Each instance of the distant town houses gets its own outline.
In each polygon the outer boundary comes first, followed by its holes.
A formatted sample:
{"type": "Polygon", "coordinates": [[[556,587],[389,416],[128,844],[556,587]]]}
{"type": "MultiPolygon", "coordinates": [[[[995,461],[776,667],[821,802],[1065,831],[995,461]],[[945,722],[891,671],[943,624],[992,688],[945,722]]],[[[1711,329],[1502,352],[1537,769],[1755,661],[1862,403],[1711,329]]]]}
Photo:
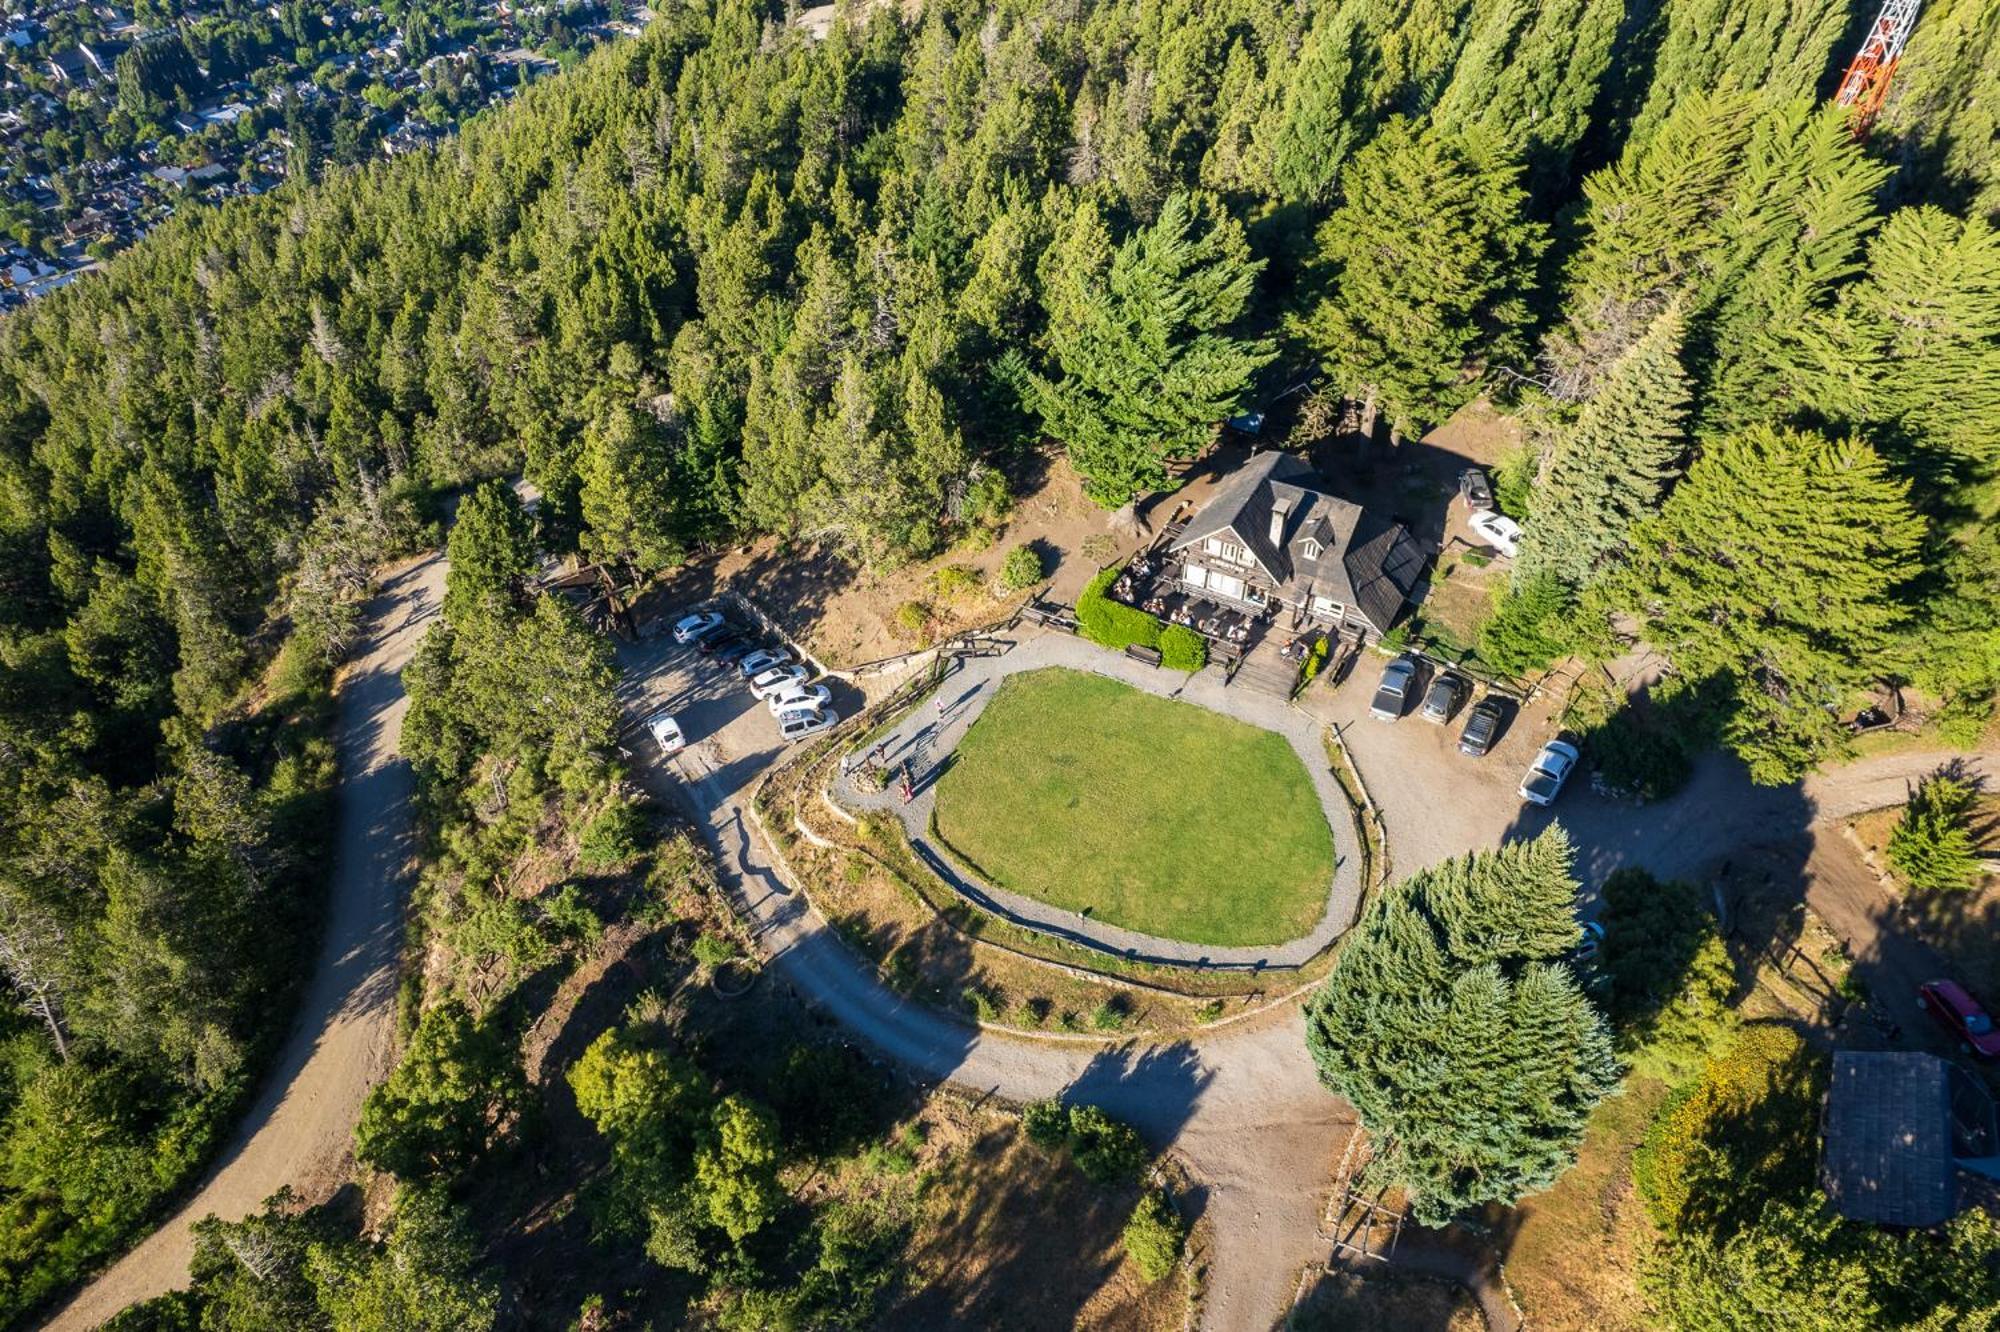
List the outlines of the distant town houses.
{"type": "Polygon", "coordinates": [[[615,0],[565,0],[529,5],[470,0],[403,13],[395,23],[377,5],[266,6],[248,11],[192,0],[177,7],[173,24],[148,28],[113,4],[38,4],[6,13],[0,33],[0,311],[55,288],[141,238],[180,208],[265,191],[302,172],[425,151],[449,135],[466,116],[501,102],[595,44],[640,35],[653,13],[615,0]]]}

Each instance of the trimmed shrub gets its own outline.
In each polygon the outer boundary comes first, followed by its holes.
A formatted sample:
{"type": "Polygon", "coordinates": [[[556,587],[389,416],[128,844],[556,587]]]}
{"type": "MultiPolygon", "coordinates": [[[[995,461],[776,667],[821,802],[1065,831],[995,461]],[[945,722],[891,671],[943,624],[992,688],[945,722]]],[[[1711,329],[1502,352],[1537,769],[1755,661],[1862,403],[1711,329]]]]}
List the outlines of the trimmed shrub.
{"type": "Polygon", "coordinates": [[[1971,815],[1977,792],[1971,784],[1945,771],[1925,778],[1913,792],[1887,845],[1887,856],[1893,868],[1913,890],[1928,892],[1964,891],[1977,886],[1982,874],[1971,831],[1971,815]]]}
{"type": "Polygon", "coordinates": [[[1014,547],[1005,557],[1000,568],[999,579],[1002,588],[1008,591],[1022,591],[1034,586],[1043,579],[1043,561],[1038,552],[1031,546],[1025,544],[1014,547]]]}
{"type": "Polygon", "coordinates": [[[1071,1108],[1069,1119],[1069,1135],[1072,1154],[1079,1169],[1094,1183],[1106,1185],[1136,1178],[1149,1162],[1150,1154],[1134,1129],[1092,1105],[1071,1108]]]}
{"type": "Polygon", "coordinates": [[[1156,617],[1110,599],[1106,591],[1119,576],[1119,569],[1115,565],[1096,576],[1078,598],[1076,609],[1079,628],[1086,638],[1117,651],[1133,645],[1158,649],[1161,641],[1161,623],[1156,617]]]}
{"type": "Polygon", "coordinates": [[[1170,624],[1161,629],[1159,643],[1163,668],[1191,673],[1202,669],[1206,664],[1207,648],[1205,639],[1195,631],[1184,626],[1170,624]]]}
{"type": "Polygon", "coordinates": [[[1187,1233],[1187,1223],[1174,1210],[1163,1192],[1156,1189],[1144,1193],[1122,1232],[1121,1240],[1125,1251],[1147,1282],[1157,1282],[1170,1275],[1182,1251],[1187,1233]]]}

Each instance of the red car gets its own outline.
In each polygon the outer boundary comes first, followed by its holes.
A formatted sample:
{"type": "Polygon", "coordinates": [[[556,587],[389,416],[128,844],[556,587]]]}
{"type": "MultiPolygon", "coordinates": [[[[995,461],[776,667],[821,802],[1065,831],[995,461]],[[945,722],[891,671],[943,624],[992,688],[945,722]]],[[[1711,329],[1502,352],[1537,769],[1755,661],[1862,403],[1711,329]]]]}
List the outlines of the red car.
{"type": "Polygon", "coordinates": [[[1950,1030],[1967,1050],[1983,1058],[2000,1058],[2000,1030],[1996,1030],[1993,1020],[1974,998],[1960,985],[1950,980],[1935,980],[1919,986],[1919,998],[1922,1005],[1935,1019],[1950,1030]]]}

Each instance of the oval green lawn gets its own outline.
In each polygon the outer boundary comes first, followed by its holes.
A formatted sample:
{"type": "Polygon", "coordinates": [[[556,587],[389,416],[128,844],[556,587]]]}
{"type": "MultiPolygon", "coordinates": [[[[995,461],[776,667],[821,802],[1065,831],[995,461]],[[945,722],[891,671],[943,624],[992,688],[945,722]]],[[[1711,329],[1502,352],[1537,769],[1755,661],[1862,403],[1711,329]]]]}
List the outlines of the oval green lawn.
{"type": "Polygon", "coordinates": [[[1159,698],[1104,677],[1052,667],[1008,677],[965,736],[938,785],[934,826],[952,852],[998,887],[1071,911],[1088,910],[1091,918],[1163,938],[1220,946],[1276,945],[1308,934],[1325,910],[1333,868],[1332,834],[1314,788],[1297,754],[1282,736],[1189,704],[1159,698]]]}

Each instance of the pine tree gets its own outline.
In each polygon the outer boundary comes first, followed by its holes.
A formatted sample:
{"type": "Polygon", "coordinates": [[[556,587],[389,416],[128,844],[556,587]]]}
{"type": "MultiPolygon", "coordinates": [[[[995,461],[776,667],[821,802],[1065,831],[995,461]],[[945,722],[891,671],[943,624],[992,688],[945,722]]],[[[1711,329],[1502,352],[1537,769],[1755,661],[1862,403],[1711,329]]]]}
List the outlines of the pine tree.
{"type": "Polygon", "coordinates": [[[1849,337],[1839,349],[1839,367],[1861,366],[1852,381],[1831,373],[1816,384],[1816,399],[1850,420],[1889,428],[1899,449],[1909,453],[1930,482],[1985,479],[2000,458],[1993,422],[2000,421],[2000,233],[1984,221],[1959,219],[1931,206],[1894,212],[1869,246],[1865,279],[1847,289],[1842,311],[1849,337]]]}
{"type": "Polygon", "coordinates": [[[1977,886],[1982,876],[1970,820],[1979,793],[1972,783],[1953,771],[1934,773],[1922,780],[1907,802],[1902,818],[1892,833],[1886,850],[1890,863],[1909,886],[1923,892],[1963,891],[1977,886]]]}
{"type": "Polygon", "coordinates": [[[1425,131],[1397,117],[1353,161],[1342,176],[1342,203],[1319,231],[1319,277],[1324,292],[1296,325],[1296,332],[1319,353],[1339,390],[1386,412],[1395,431],[1414,434],[1476,396],[1480,372],[1490,365],[1522,359],[1530,314],[1522,297],[1530,285],[1534,260],[1544,243],[1543,228],[1526,219],[1518,168],[1483,133],[1461,136],[1425,131]]]}
{"type": "Polygon", "coordinates": [[[2000,9],[1986,0],[1929,0],[1897,66],[1894,81],[1873,135],[1886,156],[1900,164],[1894,189],[1901,200],[1931,200],[1975,218],[2000,222],[2000,9]]]}
{"type": "Polygon", "coordinates": [[[447,621],[461,627],[477,616],[504,612],[509,608],[522,580],[535,569],[532,524],[512,488],[502,481],[489,481],[475,488],[461,503],[449,536],[447,584],[444,606],[447,621]]]}
{"type": "Polygon", "coordinates": [[[1696,334],[1690,363],[1701,386],[1697,401],[1698,434],[1811,414],[1814,404],[1812,387],[1824,362],[1824,334],[1840,285],[1860,271],[1865,239],[1880,220],[1875,200],[1888,169],[1868,156],[1839,108],[1796,101],[1770,104],[1756,121],[1721,229],[1722,243],[1694,290],[1696,334]]]}
{"type": "Polygon", "coordinates": [[[1211,197],[1177,194],[1164,202],[1158,220],[1112,250],[1094,205],[1084,202],[1064,227],[1043,266],[1049,347],[1061,379],[1025,374],[1024,397],[1040,414],[1048,434],[1065,444],[1093,501],[1114,508],[1166,483],[1165,461],[1191,457],[1206,443],[1215,424],[1232,413],[1252,375],[1275,356],[1269,342],[1232,336],[1227,330],[1244,312],[1260,263],[1250,260],[1242,230],[1211,197]]]}
{"type": "Polygon", "coordinates": [[[1618,162],[1591,175],[1583,184],[1584,205],[1578,223],[1582,239],[1565,267],[1565,320],[1547,339],[1544,353],[1558,398],[1575,402],[1592,396],[1599,377],[1641,334],[1671,297],[1693,283],[1721,246],[1720,223],[1730,202],[1756,103],[1750,96],[1689,94],[1644,144],[1628,143],[1618,162]]]}
{"type": "Polygon", "coordinates": [[[1623,548],[1632,524],[1651,513],[1686,444],[1684,428],[1689,402],[1689,381],[1678,359],[1686,322],[1677,304],[1658,316],[1637,343],[1609,367],[1595,394],[1556,438],[1524,537],[1516,576],[1530,578],[1545,571],[1578,588],[1589,582],[1605,558],[1623,548]]]}
{"type": "Polygon", "coordinates": [[[1437,1226],[1482,1203],[1509,1203],[1552,1184],[1572,1160],[1591,1108],[1617,1084],[1609,1032],[1562,959],[1578,940],[1569,842],[1557,826],[1536,839],[1446,862],[1404,880],[1372,902],[1307,1011],[1307,1043],[1324,1083],[1352,1104],[1372,1136],[1385,1181],[1407,1190],[1419,1221],[1437,1226]]]}
{"type": "Polygon", "coordinates": [[[1432,115],[1435,126],[1460,130],[1480,126],[1502,140],[1528,165],[1535,194],[1546,199],[1565,182],[1569,155],[1585,132],[1626,8],[1619,0],[1489,0],[1475,9],[1473,32],[1432,115]]]}
{"type": "Polygon", "coordinates": [[[1613,584],[1616,597],[1642,613],[1646,640],[1670,653],[1677,671],[1691,681],[1724,680],[1734,703],[1723,734],[1761,783],[1786,783],[1846,748],[1837,713],[1878,662],[1908,613],[1897,594],[1912,573],[1923,526],[1907,504],[1908,483],[1892,477],[1881,458],[1866,444],[1797,431],[1758,427],[1710,442],[1659,512],[1632,532],[1630,565],[1613,584]]]}
{"type": "Polygon", "coordinates": [[[1642,144],[1690,91],[1766,90],[1780,98],[1811,98],[1826,72],[1834,45],[1846,33],[1851,9],[1845,0],[1668,0],[1664,5],[1666,29],[1653,60],[1649,95],[1630,128],[1627,141],[1642,144]]]}

